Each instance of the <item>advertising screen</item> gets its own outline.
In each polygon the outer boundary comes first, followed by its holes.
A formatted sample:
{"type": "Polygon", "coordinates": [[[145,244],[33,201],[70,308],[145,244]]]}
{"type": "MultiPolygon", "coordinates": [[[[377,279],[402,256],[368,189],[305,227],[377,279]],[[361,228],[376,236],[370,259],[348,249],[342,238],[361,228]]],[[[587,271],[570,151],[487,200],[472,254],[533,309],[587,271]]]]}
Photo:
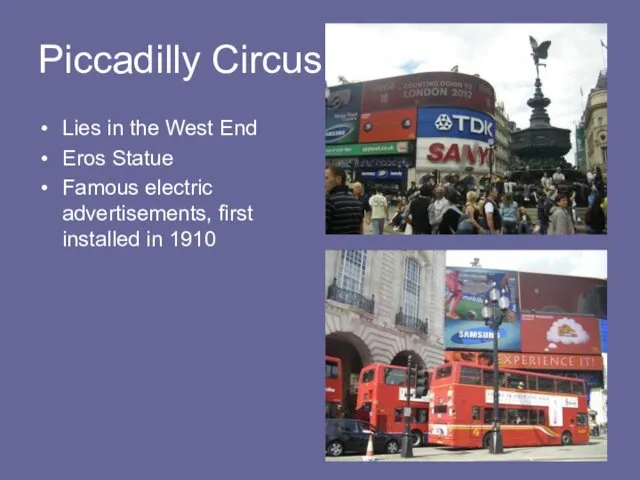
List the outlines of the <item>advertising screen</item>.
{"type": "Polygon", "coordinates": [[[373,112],[382,110],[428,106],[453,107],[467,108],[493,114],[495,110],[495,93],[493,87],[487,82],[475,76],[462,74],[454,72],[427,72],[365,82],[362,103],[362,112],[373,112]]]}
{"type": "Polygon", "coordinates": [[[392,110],[369,113],[362,113],[360,117],[359,138],[359,143],[382,142],[408,140],[414,140],[416,137],[416,127],[417,109],[412,109],[392,110]]]}
{"type": "Polygon", "coordinates": [[[601,318],[607,318],[607,280],[589,278],[529,273],[520,273],[520,285],[521,307],[522,311],[534,311],[538,313],[549,313],[587,315],[592,315],[601,318]]]}
{"type": "Polygon", "coordinates": [[[443,172],[464,172],[466,167],[473,167],[475,173],[489,173],[489,163],[492,153],[488,143],[474,140],[449,138],[418,138],[416,144],[416,167],[420,169],[436,169],[443,172]]]}
{"type": "Polygon", "coordinates": [[[487,142],[491,139],[495,139],[495,122],[493,118],[486,114],[469,110],[448,108],[421,108],[418,110],[417,127],[417,133],[418,137],[446,137],[477,140],[481,142],[487,142]]]}
{"type": "Polygon", "coordinates": [[[330,88],[329,98],[326,105],[325,126],[325,144],[348,144],[357,143],[358,139],[359,117],[362,98],[362,84],[350,84],[330,88]]]}
{"type": "Polygon", "coordinates": [[[347,157],[360,156],[381,155],[408,154],[411,150],[410,143],[405,140],[400,142],[377,143],[363,144],[333,145],[325,145],[325,157],[347,157]]]}
{"type": "MultiPolygon", "coordinates": [[[[603,360],[601,356],[584,355],[580,356],[570,355],[533,354],[515,353],[501,353],[499,355],[499,365],[504,368],[521,369],[531,371],[538,371],[554,375],[576,378],[584,378],[589,385],[598,386],[602,381],[603,360]]],[[[445,362],[462,361],[485,366],[493,366],[494,362],[492,352],[454,351],[445,351],[445,362]]]]}
{"type": "Polygon", "coordinates": [[[601,353],[600,327],[598,318],[573,315],[550,315],[521,313],[521,352],[528,353],[579,354],[596,355],[601,353]]]}
{"type": "Polygon", "coordinates": [[[453,348],[471,350],[491,350],[493,346],[493,332],[490,327],[485,325],[481,312],[485,299],[489,299],[489,293],[495,284],[496,288],[503,290],[510,301],[509,308],[498,331],[499,346],[500,350],[509,351],[520,351],[521,344],[520,331],[520,319],[518,304],[518,278],[517,273],[473,268],[447,268],[445,278],[445,348],[453,348]]]}
{"type": "Polygon", "coordinates": [[[600,330],[601,342],[602,353],[608,353],[608,324],[607,319],[600,319],[599,322],[600,326],[600,330]]]}

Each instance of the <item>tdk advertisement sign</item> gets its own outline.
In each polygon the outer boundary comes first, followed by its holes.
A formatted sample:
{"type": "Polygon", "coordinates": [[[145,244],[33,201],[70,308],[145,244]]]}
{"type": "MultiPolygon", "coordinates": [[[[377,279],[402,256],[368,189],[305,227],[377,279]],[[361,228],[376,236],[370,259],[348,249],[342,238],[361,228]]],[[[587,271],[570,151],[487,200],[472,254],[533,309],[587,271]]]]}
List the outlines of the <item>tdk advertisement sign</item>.
{"type": "Polygon", "coordinates": [[[442,137],[450,137],[476,140],[487,143],[489,139],[495,139],[495,122],[493,118],[486,114],[464,109],[440,108],[421,108],[418,112],[417,136],[425,138],[442,137]]]}

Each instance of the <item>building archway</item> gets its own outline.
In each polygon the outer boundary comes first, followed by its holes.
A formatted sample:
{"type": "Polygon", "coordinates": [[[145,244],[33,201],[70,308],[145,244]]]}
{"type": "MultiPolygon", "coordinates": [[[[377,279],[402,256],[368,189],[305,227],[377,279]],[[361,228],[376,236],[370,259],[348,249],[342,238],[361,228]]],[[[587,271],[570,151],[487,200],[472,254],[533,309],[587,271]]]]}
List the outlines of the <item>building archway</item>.
{"type": "Polygon", "coordinates": [[[342,405],[346,414],[350,414],[356,411],[357,391],[357,385],[359,374],[363,367],[371,363],[372,357],[370,349],[363,340],[356,335],[350,332],[335,332],[326,336],[325,349],[326,355],[334,357],[340,358],[342,362],[343,394],[342,405]]]}
{"type": "Polygon", "coordinates": [[[422,369],[426,368],[425,363],[421,356],[415,352],[410,350],[405,350],[397,353],[391,361],[391,365],[401,366],[406,367],[408,363],[409,356],[411,356],[412,361],[412,365],[417,366],[422,369]]]}

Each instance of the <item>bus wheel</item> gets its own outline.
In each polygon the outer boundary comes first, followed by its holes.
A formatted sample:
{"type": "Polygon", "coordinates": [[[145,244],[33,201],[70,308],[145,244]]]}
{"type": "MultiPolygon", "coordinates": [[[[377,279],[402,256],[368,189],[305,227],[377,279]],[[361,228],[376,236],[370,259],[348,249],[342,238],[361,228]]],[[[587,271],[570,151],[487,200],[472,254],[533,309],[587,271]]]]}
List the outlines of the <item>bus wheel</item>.
{"type": "Polygon", "coordinates": [[[344,450],[342,443],[334,440],[327,447],[327,453],[329,456],[336,457],[340,456],[343,454],[344,450]]]}
{"type": "Polygon", "coordinates": [[[491,445],[492,438],[492,434],[493,433],[489,432],[484,435],[482,444],[484,449],[490,449],[491,445]]]}
{"type": "Polygon", "coordinates": [[[561,444],[564,445],[571,445],[572,443],[572,436],[570,432],[566,431],[562,433],[561,440],[561,444]]]}
{"type": "Polygon", "coordinates": [[[419,447],[423,446],[423,434],[419,430],[415,430],[411,432],[411,433],[413,441],[412,446],[415,447],[419,447]]]}

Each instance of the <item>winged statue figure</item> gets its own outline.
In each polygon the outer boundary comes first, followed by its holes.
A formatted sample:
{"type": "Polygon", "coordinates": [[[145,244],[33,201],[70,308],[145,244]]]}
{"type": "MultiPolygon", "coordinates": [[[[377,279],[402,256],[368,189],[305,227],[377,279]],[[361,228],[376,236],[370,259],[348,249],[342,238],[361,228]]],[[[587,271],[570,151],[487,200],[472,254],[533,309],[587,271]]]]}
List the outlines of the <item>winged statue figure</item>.
{"type": "Polygon", "coordinates": [[[548,51],[552,41],[544,41],[539,45],[537,41],[531,36],[529,37],[532,50],[532,54],[534,61],[536,67],[537,77],[539,77],[539,66],[546,66],[546,64],[540,63],[540,59],[544,60],[548,58],[548,51]]]}

